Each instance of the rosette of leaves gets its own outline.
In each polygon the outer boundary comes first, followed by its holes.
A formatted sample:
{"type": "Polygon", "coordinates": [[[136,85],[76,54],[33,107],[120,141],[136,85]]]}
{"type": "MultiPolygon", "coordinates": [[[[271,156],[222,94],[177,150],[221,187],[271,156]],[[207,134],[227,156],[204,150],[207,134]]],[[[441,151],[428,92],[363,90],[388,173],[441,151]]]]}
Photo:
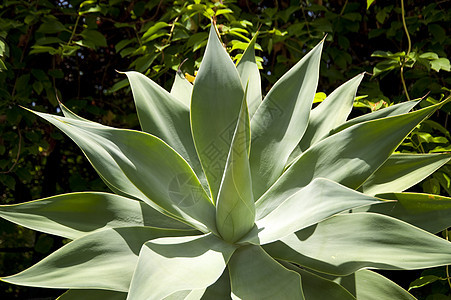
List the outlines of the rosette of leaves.
{"type": "Polygon", "coordinates": [[[450,226],[451,199],[434,195],[403,193],[451,159],[448,154],[418,155],[393,153],[395,149],[416,126],[439,108],[440,104],[409,112],[418,101],[402,103],[347,121],[363,73],[343,84],[312,110],[312,105],[318,81],[322,41],[276,83],[262,101],[259,72],[255,60],[253,39],[237,64],[230,59],[212,25],[204,58],[193,85],[177,73],[172,90],[168,92],[143,75],[126,71],[133,93],[142,131],[112,128],[81,118],[62,105],[63,116],[34,112],[56,126],[77,143],[100,176],[114,193],[85,192],[65,194],[21,204],[1,206],[0,215],[6,219],[27,227],[73,240],[33,266],[18,274],[1,278],[8,283],[38,287],[70,289],[59,299],[409,299],[414,299],[410,294],[388,279],[369,269],[406,270],[451,264],[451,243],[432,234],[450,226]]]}

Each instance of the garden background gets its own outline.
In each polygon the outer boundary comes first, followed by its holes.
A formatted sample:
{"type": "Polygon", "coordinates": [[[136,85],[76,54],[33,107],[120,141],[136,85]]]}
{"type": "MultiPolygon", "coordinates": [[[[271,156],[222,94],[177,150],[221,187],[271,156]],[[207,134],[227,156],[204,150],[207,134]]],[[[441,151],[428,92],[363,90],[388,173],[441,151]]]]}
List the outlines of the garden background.
{"type": "MultiPolygon", "coordinates": [[[[226,0],[222,1],[113,0],[87,1],[5,1],[0,4],[0,204],[19,203],[57,194],[79,191],[104,191],[108,190],[75,144],[55,128],[20,107],[24,106],[39,111],[59,113],[58,99],[79,115],[114,127],[135,128],[139,126],[128,82],[124,75],[115,71],[135,70],[145,74],[169,90],[177,70],[193,75],[199,66],[206,43],[210,18],[215,17],[224,43],[233,58],[237,59],[259,28],[257,53],[261,69],[263,93],[311,48],[327,35],[322,58],[317,103],[346,80],[363,71],[368,72],[359,90],[355,104],[362,113],[375,110],[410,99],[425,97],[420,106],[431,105],[450,95],[450,63],[446,55],[450,52],[451,38],[449,33],[451,9],[450,1],[387,1],[327,0],[305,1],[226,0]]],[[[47,234],[35,232],[0,219],[0,275],[10,275],[26,268],[60,247],[68,241],[47,234]]],[[[397,151],[420,153],[451,152],[449,128],[451,105],[447,104],[429,119],[417,127],[397,151]]],[[[414,191],[451,196],[451,167],[449,163],[415,187],[414,191]]],[[[62,291],[18,287],[0,282],[0,298],[5,299],[55,299],[62,291]]],[[[419,299],[435,300],[450,299],[450,287],[445,280],[438,281],[410,290],[419,299]]],[[[405,288],[422,275],[421,271],[392,271],[383,273],[405,288]]],[[[445,276],[445,267],[423,271],[423,275],[445,276]]],[[[419,285],[437,278],[429,276],[419,285]]]]}

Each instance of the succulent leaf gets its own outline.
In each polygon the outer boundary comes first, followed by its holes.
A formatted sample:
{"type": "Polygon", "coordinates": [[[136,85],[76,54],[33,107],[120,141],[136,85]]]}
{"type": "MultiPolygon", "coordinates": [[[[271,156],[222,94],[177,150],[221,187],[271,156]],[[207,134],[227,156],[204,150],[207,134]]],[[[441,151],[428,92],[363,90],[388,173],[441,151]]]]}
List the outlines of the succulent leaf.
{"type": "Polygon", "coordinates": [[[139,250],[146,241],[160,237],[193,235],[193,232],[157,229],[149,227],[127,227],[121,228],[108,229],[83,236],[64,246],[33,266],[15,275],[3,277],[1,281],[17,284],[37,287],[64,288],[81,288],[102,289],[127,292],[138,258],[139,250]]]}
{"type": "Polygon", "coordinates": [[[421,181],[451,160],[451,154],[392,154],[382,166],[365,181],[361,188],[362,192],[369,195],[373,195],[390,192],[401,192],[413,186],[421,181]]]}
{"type": "Polygon", "coordinates": [[[268,214],[256,222],[256,227],[239,242],[245,241],[261,245],[273,242],[300,230],[314,224],[318,223],[327,218],[343,211],[358,207],[382,202],[380,200],[357,192],[327,179],[317,178],[304,188],[285,200],[268,214]],[[298,216],[302,214],[302,219],[298,216]]]}
{"type": "Polygon", "coordinates": [[[83,289],[71,289],[56,299],[59,300],[81,300],[79,299],[88,300],[97,300],[101,299],[116,300],[126,300],[127,296],[127,292],[122,292],[103,290],[97,290],[91,289],[93,290],[83,289]]]}
{"type": "Polygon", "coordinates": [[[224,240],[233,243],[247,233],[254,226],[255,218],[255,204],[252,192],[252,182],[248,156],[250,135],[249,116],[247,106],[246,97],[245,95],[243,102],[227,160],[216,204],[216,221],[218,232],[224,240]]]}
{"type": "Polygon", "coordinates": [[[181,156],[160,139],[147,133],[129,130],[117,129],[90,122],[71,119],[35,112],[35,113],[56,126],[73,139],[84,152],[94,167],[108,182],[122,190],[144,201],[159,211],[176,218],[204,232],[211,230],[216,233],[215,214],[215,209],[191,168],[181,156]],[[126,157],[123,153],[134,153],[126,157]]]}
{"type": "Polygon", "coordinates": [[[376,195],[380,198],[390,200],[395,200],[395,202],[386,202],[357,208],[352,210],[354,212],[372,212],[387,215],[411,224],[434,234],[451,227],[451,198],[438,195],[411,193],[388,193],[376,195]]]}
{"type": "Polygon", "coordinates": [[[212,24],[209,38],[203,60],[195,79],[191,102],[191,128],[196,148],[210,187],[212,199],[216,202],[233,135],[240,110],[244,92],[238,72],[233,62],[221,44],[212,24]]]}
{"type": "Polygon", "coordinates": [[[280,264],[271,257],[259,246],[244,246],[236,250],[229,262],[229,266],[232,294],[232,299],[304,299],[301,284],[301,277],[296,272],[289,270],[280,264]]]}
{"type": "Polygon", "coordinates": [[[351,188],[356,189],[374,172],[385,162],[398,145],[416,125],[435,111],[442,104],[438,104],[410,113],[356,124],[325,139],[313,146],[299,156],[277,181],[256,203],[257,211],[257,219],[262,218],[271,211],[283,201],[305,186],[315,178],[321,177],[329,179],[351,188]],[[392,134],[388,136],[384,134],[387,130],[391,130],[392,134]]]}
{"type": "Polygon", "coordinates": [[[175,238],[163,238],[152,240],[144,244],[139,255],[139,260],[132,281],[128,297],[128,299],[161,299],[174,293],[179,291],[204,289],[216,282],[218,278],[222,275],[230,258],[236,247],[221,240],[211,234],[206,235],[175,238]]]}
{"type": "Polygon", "coordinates": [[[179,100],[189,108],[191,103],[191,98],[193,87],[193,86],[183,75],[181,71],[178,71],[175,76],[174,82],[171,88],[170,94],[179,100]]]}
{"type": "Polygon", "coordinates": [[[258,199],[277,179],[281,175],[290,154],[300,141],[307,127],[310,112],[319,78],[319,66],[323,42],[321,42],[307,54],[283,76],[278,80],[265,97],[264,100],[255,113],[251,121],[251,137],[252,145],[250,155],[250,160],[253,184],[254,198],[258,199]]]}
{"type": "Polygon", "coordinates": [[[255,52],[255,44],[258,33],[256,33],[249,43],[246,49],[240,59],[237,63],[236,67],[239,73],[241,81],[243,87],[248,86],[246,92],[246,96],[248,104],[249,115],[250,119],[251,119],[262,101],[261,82],[260,75],[256,61],[255,52]]]}
{"type": "Polygon", "coordinates": [[[374,268],[379,269],[402,270],[426,268],[445,264],[451,260],[451,243],[438,237],[404,222],[387,216],[371,213],[354,213],[336,215],[321,222],[299,231],[276,242],[262,246],[271,256],[292,262],[323,273],[339,275],[348,275],[362,268],[374,268]],[[354,228],[344,232],[344,228],[354,228]]]}
{"type": "Polygon", "coordinates": [[[181,155],[193,169],[206,190],[208,191],[208,185],[199,160],[194,144],[191,133],[189,111],[189,106],[179,101],[157,84],[147,77],[140,73],[136,72],[125,72],[129,80],[133,94],[140,123],[143,131],[160,138],[181,155]]]}
{"type": "Polygon", "coordinates": [[[19,204],[7,205],[0,206],[0,216],[7,220],[26,227],[43,232],[69,238],[74,239],[95,231],[110,228],[137,226],[149,226],[159,228],[186,230],[192,228],[184,224],[162,214],[143,202],[113,194],[92,192],[77,193],[65,194],[19,204]]]}

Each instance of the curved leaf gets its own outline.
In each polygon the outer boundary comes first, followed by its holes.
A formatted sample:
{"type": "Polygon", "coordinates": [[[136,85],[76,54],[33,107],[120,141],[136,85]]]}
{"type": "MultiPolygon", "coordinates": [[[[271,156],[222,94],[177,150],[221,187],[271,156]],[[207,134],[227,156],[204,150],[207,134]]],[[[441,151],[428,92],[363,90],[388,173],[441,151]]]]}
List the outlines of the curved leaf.
{"type": "Polygon", "coordinates": [[[357,124],[327,138],[316,144],[300,155],[297,159],[282,175],[278,180],[256,203],[261,217],[271,211],[283,201],[295,193],[315,178],[321,177],[330,179],[353,189],[357,188],[375,171],[385,162],[398,145],[416,125],[426,118],[444,103],[440,103],[411,113],[357,124]],[[386,135],[388,129],[392,134],[386,135]],[[264,210],[265,214],[261,214],[264,210]]]}
{"type": "Polygon", "coordinates": [[[236,247],[221,240],[210,234],[207,235],[177,238],[161,238],[147,242],[142,248],[139,257],[139,261],[131,283],[128,299],[161,299],[179,291],[194,290],[204,289],[216,282],[223,272],[229,259],[236,247]]]}
{"type": "Polygon", "coordinates": [[[421,101],[421,100],[416,100],[403,102],[369,113],[363,115],[349,120],[333,130],[331,133],[332,134],[336,133],[356,124],[379,119],[395,116],[407,113],[421,101]]]}
{"type": "Polygon", "coordinates": [[[112,291],[104,290],[81,290],[73,289],[68,291],[56,299],[59,300],[81,300],[79,299],[88,300],[99,300],[103,299],[114,300],[126,300],[127,296],[127,293],[123,292],[112,291]]]}
{"type": "Polygon", "coordinates": [[[388,202],[366,206],[359,208],[353,209],[352,212],[372,212],[387,215],[406,222],[432,233],[437,233],[447,228],[451,227],[451,198],[437,195],[410,193],[391,193],[387,194],[379,194],[378,197],[383,199],[392,200],[396,200],[396,202],[388,202]]]}
{"type": "Polygon", "coordinates": [[[144,243],[149,240],[165,236],[183,236],[194,233],[190,231],[183,231],[156,229],[149,227],[126,227],[105,230],[86,235],[69,243],[31,267],[15,275],[2,278],[2,280],[10,283],[35,287],[60,288],[104,289],[124,292],[128,291],[130,283],[138,258],[139,251],[144,243]]]}
{"type": "Polygon", "coordinates": [[[276,241],[301,229],[317,223],[337,213],[357,207],[381,202],[377,199],[357,192],[332,181],[320,178],[314,180],[308,185],[287,199],[263,218],[259,219],[256,223],[256,227],[247,235],[243,239],[244,241],[251,242],[255,244],[264,244],[276,241]]]}
{"type": "Polygon", "coordinates": [[[250,131],[249,124],[249,117],[246,100],[244,99],[235,132],[232,141],[227,162],[221,184],[216,205],[216,221],[218,232],[224,240],[233,243],[244,235],[254,226],[255,216],[255,203],[253,198],[251,177],[248,156],[250,131]]]}
{"type": "Polygon", "coordinates": [[[371,268],[395,270],[418,269],[445,265],[451,263],[451,243],[438,237],[404,222],[387,216],[370,213],[354,213],[337,215],[317,224],[286,237],[277,242],[263,246],[265,250],[273,257],[293,262],[319,272],[338,275],[347,275],[363,268],[371,268]]]}
{"type": "Polygon", "coordinates": [[[330,131],[345,122],[352,109],[357,90],[364,76],[363,72],[343,84],[332,92],[329,96],[316,107],[311,112],[307,129],[299,144],[299,148],[304,151],[328,135],[330,131]]]}
{"type": "Polygon", "coordinates": [[[137,131],[112,128],[95,123],[71,119],[38,112],[33,112],[56,126],[77,143],[96,170],[105,180],[115,187],[144,201],[159,211],[169,214],[201,231],[216,231],[215,216],[215,209],[191,168],[182,157],[160,139],[149,134],[137,131]]]}
{"type": "Polygon", "coordinates": [[[229,263],[229,267],[232,295],[232,299],[304,299],[301,283],[301,277],[293,271],[287,269],[272,258],[259,246],[245,246],[236,250],[232,256],[229,263]]]}
{"type": "Polygon", "coordinates": [[[147,226],[172,229],[191,229],[188,226],[162,214],[143,202],[112,194],[95,192],[82,192],[78,193],[65,194],[19,204],[7,205],[0,206],[0,217],[20,225],[36,230],[72,239],[77,238],[91,232],[108,228],[138,226],[147,226]]]}
{"type": "Polygon", "coordinates": [[[215,30],[216,25],[212,24],[205,54],[194,83],[191,105],[191,127],[195,145],[210,187],[212,197],[215,201],[217,196],[234,132],[239,114],[244,92],[239,75],[234,64],[220,42],[215,30]]]}
{"type": "Polygon", "coordinates": [[[159,137],[181,155],[189,164],[194,170],[196,174],[208,191],[206,180],[194,145],[191,133],[190,124],[189,107],[174,97],[164,89],[143,74],[136,72],[125,72],[130,82],[131,87],[140,123],[143,131],[159,137]]]}
{"type": "MultiPolygon", "coordinates": [[[[300,274],[302,279],[302,288],[306,299],[322,299],[345,300],[357,300],[350,292],[340,285],[335,282],[325,278],[319,276],[304,269],[298,267],[292,264],[287,262],[281,261],[280,263],[287,268],[296,272],[300,274]]],[[[361,299],[367,299],[365,298],[358,298],[361,299]]]]}
{"type": "Polygon", "coordinates": [[[250,160],[253,182],[254,199],[258,199],[276,180],[282,172],[290,154],[302,138],[308,124],[308,120],[318,81],[320,59],[323,42],[321,42],[306,55],[282,77],[278,80],[268,93],[254,115],[251,121],[251,137],[252,145],[250,155],[250,160]]]}
{"type": "Polygon", "coordinates": [[[364,182],[361,188],[363,193],[373,195],[381,193],[396,192],[401,192],[413,186],[421,181],[451,160],[451,154],[392,154],[383,165],[364,182]]]}
{"type": "Polygon", "coordinates": [[[417,300],[412,295],[395,283],[381,275],[372,271],[363,269],[345,277],[339,277],[334,280],[344,287],[359,299],[372,300],[417,300]]]}
{"type": "Polygon", "coordinates": [[[174,82],[171,88],[170,94],[174,97],[179,100],[189,108],[191,103],[191,96],[192,94],[193,86],[183,75],[181,71],[177,71],[176,75],[175,76],[174,82]]]}
{"type": "Polygon", "coordinates": [[[236,67],[240,76],[241,82],[243,87],[248,86],[246,92],[246,96],[248,104],[249,117],[252,119],[252,117],[262,101],[261,84],[261,80],[260,75],[256,61],[255,54],[255,44],[258,33],[258,31],[249,43],[240,59],[237,63],[236,67]]]}

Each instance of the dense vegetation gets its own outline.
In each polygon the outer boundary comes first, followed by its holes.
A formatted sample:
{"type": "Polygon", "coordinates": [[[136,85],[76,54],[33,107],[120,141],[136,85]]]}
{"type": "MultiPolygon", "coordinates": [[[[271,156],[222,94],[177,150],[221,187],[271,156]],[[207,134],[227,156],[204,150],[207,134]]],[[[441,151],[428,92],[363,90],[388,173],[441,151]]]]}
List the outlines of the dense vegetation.
{"type": "MultiPolygon", "coordinates": [[[[215,14],[223,40],[232,56],[237,58],[260,26],[257,50],[262,69],[264,92],[291,66],[327,34],[321,65],[319,88],[327,95],[343,81],[365,70],[372,74],[363,81],[356,104],[362,111],[375,110],[402,101],[426,96],[422,106],[434,103],[449,95],[449,61],[446,57],[450,47],[449,27],[450,13],[442,2],[418,1],[378,1],[273,1],[160,1],[5,1],[0,6],[0,132],[1,204],[17,203],[65,192],[88,190],[104,191],[108,190],[89,165],[75,145],[55,129],[19,107],[20,105],[40,111],[58,112],[57,98],[80,115],[116,127],[137,128],[138,123],[126,77],[114,71],[136,70],[144,73],[169,90],[177,68],[192,75],[197,70],[207,39],[206,27],[215,14]]],[[[61,246],[65,241],[46,234],[36,233],[1,221],[1,274],[10,274],[23,269],[61,246]]],[[[415,130],[400,147],[400,151],[421,153],[451,151],[450,136],[447,127],[451,108],[449,103],[415,130]]],[[[451,196],[449,163],[414,190],[451,196]]],[[[61,294],[57,292],[17,288],[2,284],[2,293],[11,299],[61,294]]],[[[419,298],[439,294],[450,294],[446,280],[439,280],[414,292],[419,298]]],[[[392,273],[405,288],[420,274],[392,273]]],[[[445,267],[435,270],[426,270],[427,274],[445,278],[445,267]]],[[[325,96],[318,93],[318,100],[325,96]]]]}

